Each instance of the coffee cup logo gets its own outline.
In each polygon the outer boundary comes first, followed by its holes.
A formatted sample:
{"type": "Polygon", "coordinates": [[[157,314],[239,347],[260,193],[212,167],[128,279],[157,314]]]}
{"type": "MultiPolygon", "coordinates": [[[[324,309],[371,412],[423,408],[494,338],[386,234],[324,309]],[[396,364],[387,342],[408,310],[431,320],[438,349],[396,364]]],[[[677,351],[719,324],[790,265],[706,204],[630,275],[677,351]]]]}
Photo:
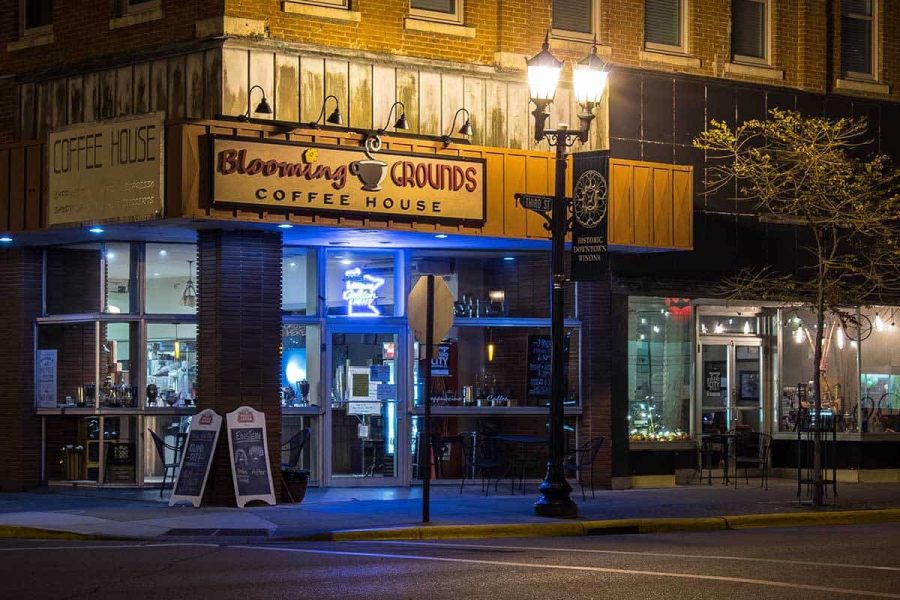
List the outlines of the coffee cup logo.
{"type": "Polygon", "coordinates": [[[351,174],[358,177],[363,184],[362,190],[367,191],[378,191],[382,190],[381,184],[385,177],[387,172],[385,162],[376,159],[371,153],[380,150],[381,146],[381,139],[377,136],[373,136],[366,139],[364,151],[368,159],[364,160],[352,161],[349,166],[351,174]]]}

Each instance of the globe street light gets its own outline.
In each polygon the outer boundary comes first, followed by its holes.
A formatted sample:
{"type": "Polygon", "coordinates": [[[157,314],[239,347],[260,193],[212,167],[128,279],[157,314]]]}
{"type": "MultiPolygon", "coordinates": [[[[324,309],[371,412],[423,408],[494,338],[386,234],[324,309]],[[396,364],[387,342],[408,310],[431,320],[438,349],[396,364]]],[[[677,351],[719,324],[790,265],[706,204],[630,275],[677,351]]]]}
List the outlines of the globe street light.
{"type": "Polygon", "coordinates": [[[566,149],[578,141],[587,142],[594,115],[593,110],[601,99],[606,87],[608,76],[604,63],[597,55],[595,42],[589,55],[573,67],[573,80],[576,98],[582,108],[579,118],[580,125],[577,131],[570,131],[567,125],[561,123],[557,129],[545,129],[550,106],[554,100],[563,63],[549,52],[549,31],[540,53],[527,61],[528,79],[532,102],[536,108],[532,113],[535,127],[535,141],[546,139],[549,145],[555,148],[556,169],[555,190],[550,214],[541,213],[548,221],[551,234],[552,271],[551,294],[551,336],[552,340],[550,422],[550,448],[546,475],[540,486],[541,496],[534,505],[535,513],[542,516],[573,518],[577,516],[577,505],[570,497],[571,487],[566,480],[564,466],[564,401],[567,386],[565,368],[564,297],[565,273],[565,237],[570,226],[569,215],[570,199],[565,197],[566,179],[566,149]]]}

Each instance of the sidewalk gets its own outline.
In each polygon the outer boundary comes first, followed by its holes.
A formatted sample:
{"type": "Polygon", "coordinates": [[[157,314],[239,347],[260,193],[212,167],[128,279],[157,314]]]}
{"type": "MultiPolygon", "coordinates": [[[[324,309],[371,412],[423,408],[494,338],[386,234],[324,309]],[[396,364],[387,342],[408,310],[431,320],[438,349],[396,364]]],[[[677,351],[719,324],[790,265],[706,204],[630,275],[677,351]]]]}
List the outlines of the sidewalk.
{"type": "Polygon", "coordinates": [[[680,519],[673,528],[684,531],[714,528],[732,528],[741,520],[721,520],[733,515],[767,515],[743,520],[744,526],[785,526],[812,523],[900,520],[900,510],[875,513],[844,513],[840,511],[900,509],[900,484],[842,484],[837,498],[829,498],[829,506],[818,512],[797,502],[795,482],[771,480],[768,492],[760,489],[754,480],[735,489],[718,484],[647,490],[597,491],[596,498],[583,501],[577,490],[571,495],[579,505],[579,521],[561,521],[534,516],[531,506],[537,494],[503,495],[480,495],[478,485],[471,485],[462,496],[455,486],[432,486],[431,525],[421,527],[421,488],[311,488],[302,504],[240,509],[216,507],[167,507],[167,497],[160,501],[157,490],[135,491],[49,488],[29,493],[0,494],[0,537],[55,537],[53,532],[117,538],[232,537],[295,539],[371,539],[373,533],[334,533],[349,530],[391,529],[374,535],[382,537],[461,537],[495,537],[499,535],[591,535],[608,526],[617,532],[672,530],[663,519],[680,519]]]}

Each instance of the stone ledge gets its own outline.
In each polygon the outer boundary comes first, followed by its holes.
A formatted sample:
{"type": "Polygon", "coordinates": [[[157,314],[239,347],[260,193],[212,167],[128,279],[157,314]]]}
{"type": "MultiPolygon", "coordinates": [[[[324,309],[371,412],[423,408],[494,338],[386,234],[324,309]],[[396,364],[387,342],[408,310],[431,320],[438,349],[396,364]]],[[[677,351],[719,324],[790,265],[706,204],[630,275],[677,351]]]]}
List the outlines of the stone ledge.
{"type": "Polygon", "coordinates": [[[258,36],[261,37],[266,37],[266,23],[262,20],[229,17],[214,17],[195,22],[195,38],[219,37],[227,35],[231,36],[246,37],[258,36]]]}
{"type": "Polygon", "coordinates": [[[724,73],[732,75],[738,75],[773,80],[784,80],[784,71],[770,66],[754,65],[744,63],[726,62],[724,65],[724,73]]]}
{"type": "Polygon", "coordinates": [[[874,82],[844,79],[837,79],[835,82],[835,90],[850,92],[859,92],[882,95],[889,95],[891,91],[890,85],[874,82]]]}
{"type": "Polygon", "coordinates": [[[443,23],[409,17],[404,18],[404,29],[410,31],[433,33],[452,36],[468,38],[474,38],[476,33],[476,28],[457,24],[443,23]]]}
{"type": "Polygon", "coordinates": [[[648,50],[640,50],[639,57],[642,62],[646,62],[674,66],[696,68],[701,68],[701,59],[687,55],[671,54],[663,52],[648,50]]]}
{"type": "Polygon", "coordinates": [[[113,19],[109,20],[109,29],[112,30],[131,26],[144,23],[163,19],[164,14],[161,7],[157,7],[145,10],[138,11],[113,19]]]}
{"type": "Polygon", "coordinates": [[[497,67],[498,68],[505,71],[526,71],[526,62],[529,57],[527,55],[523,54],[508,52],[496,52],[494,55],[494,62],[497,67]]]}
{"type": "MultiPolygon", "coordinates": [[[[551,50],[556,50],[589,53],[593,43],[593,39],[569,37],[559,34],[552,34],[549,41],[551,50]]],[[[611,46],[597,44],[597,56],[604,58],[608,58],[612,55],[612,50],[611,46]]]]}
{"type": "Polygon", "coordinates": [[[361,22],[361,12],[337,7],[330,7],[304,4],[290,0],[285,0],[282,4],[282,9],[284,13],[296,14],[331,20],[349,22],[361,22]]]}
{"type": "Polygon", "coordinates": [[[23,38],[7,43],[6,51],[10,52],[48,45],[54,43],[55,39],[51,25],[47,28],[40,28],[40,30],[35,32],[28,32],[23,38]]]}

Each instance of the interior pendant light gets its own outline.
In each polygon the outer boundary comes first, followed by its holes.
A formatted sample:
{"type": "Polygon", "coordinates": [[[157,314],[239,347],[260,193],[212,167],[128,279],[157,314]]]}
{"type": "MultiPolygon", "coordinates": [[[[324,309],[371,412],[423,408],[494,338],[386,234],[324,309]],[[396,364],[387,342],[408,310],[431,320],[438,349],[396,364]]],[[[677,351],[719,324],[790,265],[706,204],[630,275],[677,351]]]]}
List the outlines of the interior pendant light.
{"type": "Polygon", "coordinates": [[[192,308],[196,307],[197,295],[196,289],[193,281],[192,280],[192,265],[194,261],[190,260],[187,260],[188,266],[188,278],[186,282],[181,301],[183,306],[192,308]]]}
{"type": "Polygon", "coordinates": [[[493,341],[493,336],[492,329],[489,329],[489,341],[487,345],[487,350],[488,362],[492,362],[494,357],[495,345],[493,341]]]}

